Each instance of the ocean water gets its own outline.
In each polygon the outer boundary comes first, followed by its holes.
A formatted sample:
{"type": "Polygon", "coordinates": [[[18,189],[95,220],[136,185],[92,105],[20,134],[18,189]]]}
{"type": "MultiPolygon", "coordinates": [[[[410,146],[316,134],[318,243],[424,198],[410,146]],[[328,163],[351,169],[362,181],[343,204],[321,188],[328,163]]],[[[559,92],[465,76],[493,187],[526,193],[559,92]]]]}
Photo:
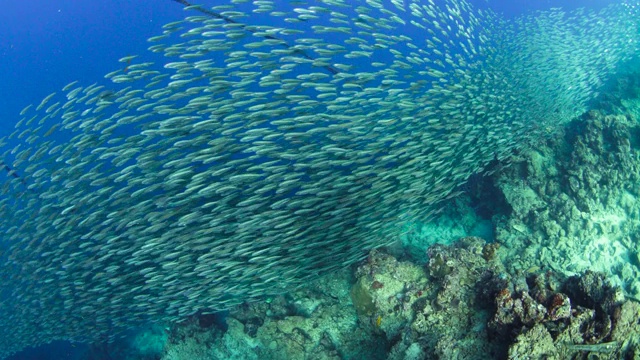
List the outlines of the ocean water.
{"type": "MultiPolygon", "coordinates": [[[[181,4],[170,0],[145,1],[141,0],[100,2],[96,1],[40,1],[28,2],[5,2],[0,13],[0,138],[11,133],[20,118],[19,113],[29,103],[37,104],[47,95],[60,89],[71,81],[78,80],[86,85],[103,80],[103,75],[127,65],[116,62],[120,58],[131,55],[144,54],[150,59],[162,61],[162,57],[147,53],[148,38],[160,34],[164,24],[183,19],[185,14],[181,4]]],[[[510,20],[540,10],[560,7],[571,10],[581,7],[599,9],[617,1],[582,0],[578,1],[511,1],[473,0],[474,7],[490,9],[510,20]]],[[[28,349],[15,355],[10,359],[81,359],[86,355],[87,345],[79,343],[58,342],[35,349],[28,349]]],[[[205,6],[220,5],[220,2],[201,2],[205,6]]],[[[416,38],[420,34],[410,34],[416,38]]]]}
{"type": "MultiPolygon", "coordinates": [[[[0,57],[0,71],[3,80],[0,84],[0,130],[3,134],[10,133],[14,124],[19,120],[18,113],[26,104],[39,102],[44,96],[74,80],[95,81],[114,69],[116,60],[124,56],[141,53],[148,47],[147,38],[159,34],[163,24],[182,19],[185,14],[181,5],[171,0],[151,2],[139,0],[121,1],[109,2],[86,1],[81,3],[60,1],[34,1],[27,6],[18,2],[6,2],[0,15],[0,57]]],[[[508,17],[513,17],[534,11],[558,7],[569,10],[580,7],[599,8],[615,2],[602,0],[560,1],[541,1],[473,0],[473,5],[480,7],[488,7],[508,17]]],[[[211,6],[219,3],[201,3],[211,6]]]]}
{"type": "Polygon", "coordinates": [[[88,79],[95,81],[114,68],[114,61],[121,57],[139,52],[148,46],[146,39],[160,32],[164,23],[180,19],[183,14],[182,7],[172,1],[164,1],[153,4],[143,1],[88,2],[39,1],[27,6],[18,3],[8,2],[3,5],[0,46],[2,59],[0,64],[4,80],[0,89],[2,96],[2,127],[6,130],[15,124],[17,114],[23,106],[47,95],[54,89],[59,89],[71,80],[88,79]]]}

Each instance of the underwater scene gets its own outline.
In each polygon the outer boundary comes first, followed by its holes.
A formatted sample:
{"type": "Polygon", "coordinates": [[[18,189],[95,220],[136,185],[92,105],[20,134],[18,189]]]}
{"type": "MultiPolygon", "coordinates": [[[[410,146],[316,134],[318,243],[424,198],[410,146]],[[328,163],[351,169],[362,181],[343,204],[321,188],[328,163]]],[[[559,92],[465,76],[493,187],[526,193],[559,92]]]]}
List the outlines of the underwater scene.
{"type": "Polygon", "coordinates": [[[0,26],[0,360],[211,360],[640,359],[640,1],[410,0],[170,0],[100,2],[39,1],[3,3],[0,26]]]}

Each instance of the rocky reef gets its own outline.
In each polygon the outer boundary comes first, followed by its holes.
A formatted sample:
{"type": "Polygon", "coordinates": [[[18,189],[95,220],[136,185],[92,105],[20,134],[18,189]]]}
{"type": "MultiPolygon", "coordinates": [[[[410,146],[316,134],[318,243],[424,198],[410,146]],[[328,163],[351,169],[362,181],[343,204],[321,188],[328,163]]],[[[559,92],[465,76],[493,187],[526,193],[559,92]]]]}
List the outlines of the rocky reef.
{"type": "Polygon", "coordinates": [[[621,289],[608,281],[605,275],[589,271],[577,276],[567,277],[549,270],[522,273],[518,276],[508,274],[500,256],[507,249],[475,237],[465,237],[451,245],[434,245],[428,250],[430,261],[426,264],[418,264],[382,251],[372,251],[367,259],[356,268],[322,279],[306,288],[250,304],[239,305],[222,318],[218,315],[200,315],[166,329],[167,339],[163,350],[151,358],[167,360],[242,359],[383,359],[394,360],[449,359],[610,359],[634,358],[640,355],[640,304],[625,298],[621,289]]]}
{"type": "Polygon", "coordinates": [[[591,270],[605,273],[630,296],[638,298],[640,294],[640,250],[638,246],[640,223],[640,127],[634,115],[606,115],[599,111],[591,111],[565,128],[563,133],[550,139],[548,143],[533,149],[524,155],[521,161],[505,169],[495,182],[512,210],[508,215],[494,218],[496,240],[509,249],[505,254],[509,261],[510,272],[524,271],[530,267],[549,268],[570,276],[591,270]]]}

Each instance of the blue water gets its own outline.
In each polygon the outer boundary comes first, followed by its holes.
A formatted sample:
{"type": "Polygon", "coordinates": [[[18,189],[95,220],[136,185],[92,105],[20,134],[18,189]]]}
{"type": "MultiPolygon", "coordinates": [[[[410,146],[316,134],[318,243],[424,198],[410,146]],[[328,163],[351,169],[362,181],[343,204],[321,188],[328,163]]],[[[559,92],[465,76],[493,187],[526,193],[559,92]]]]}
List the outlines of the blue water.
{"type": "MultiPolygon", "coordinates": [[[[16,1],[3,1],[0,16],[0,134],[4,135],[19,119],[18,112],[29,103],[37,103],[45,96],[74,80],[83,80],[89,85],[117,66],[116,60],[123,56],[142,53],[150,45],[145,41],[148,37],[160,34],[162,24],[181,19],[184,14],[181,5],[171,0],[157,0],[153,1],[135,0],[89,1],[35,0],[27,3],[16,1]]],[[[604,6],[614,0],[549,0],[541,1],[519,0],[472,0],[479,7],[489,7],[510,17],[533,11],[555,7],[574,8],[582,6],[591,8],[604,6]]],[[[222,2],[209,0],[201,3],[207,5],[216,5],[222,2]]]]}
{"type": "Polygon", "coordinates": [[[156,1],[133,0],[93,1],[81,1],[39,0],[26,3],[22,2],[3,1],[0,13],[0,71],[2,75],[0,85],[0,133],[5,134],[8,128],[17,122],[19,111],[27,104],[39,101],[45,96],[74,80],[82,80],[88,84],[95,82],[117,66],[117,59],[123,56],[145,52],[150,43],[145,42],[148,37],[160,34],[162,24],[181,19],[184,15],[181,5],[170,0],[156,1]]]}
{"type": "MultiPolygon", "coordinates": [[[[145,53],[148,46],[147,38],[161,33],[162,24],[182,19],[185,13],[181,5],[171,0],[125,0],[93,1],[34,0],[29,2],[3,1],[0,16],[0,136],[8,134],[19,119],[18,112],[29,103],[39,103],[42,98],[74,80],[79,80],[86,85],[102,79],[104,74],[122,66],[116,60],[124,56],[145,53]]],[[[598,8],[616,1],[610,0],[471,0],[478,7],[489,7],[507,17],[513,17],[537,10],[543,10],[552,7],[562,7],[568,10],[578,7],[598,8]]],[[[26,351],[17,355],[12,359],[77,359],[87,349],[83,346],[66,343],[58,343],[40,349],[26,351]]],[[[206,5],[221,5],[222,1],[207,0],[199,3],[206,5]]]]}

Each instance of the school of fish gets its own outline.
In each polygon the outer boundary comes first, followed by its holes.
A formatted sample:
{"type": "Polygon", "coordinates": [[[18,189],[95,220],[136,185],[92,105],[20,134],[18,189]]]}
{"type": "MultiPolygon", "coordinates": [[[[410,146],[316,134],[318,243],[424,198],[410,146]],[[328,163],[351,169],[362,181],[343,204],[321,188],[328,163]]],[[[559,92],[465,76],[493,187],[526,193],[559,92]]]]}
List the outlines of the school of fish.
{"type": "Polygon", "coordinates": [[[470,5],[466,0],[321,0],[315,1],[235,0],[211,9],[222,16],[210,17],[198,7],[188,6],[185,20],[166,24],[163,33],[150,39],[150,53],[120,59],[122,66],[94,84],[72,83],[22,111],[14,132],[2,140],[2,163],[11,164],[0,194],[0,359],[25,348],[57,340],[90,341],[112,338],[119,332],[147,321],[174,321],[199,311],[214,311],[281,292],[364,258],[368,249],[394,242],[410,220],[431,218],[449,198],[455,197],[469,176],[481,172],[493,160],[508,161],[510,156],[583,112],[620,65],[639,54],[638,3],[615,4],[600,10],[552,10],[510,19],[470,5]]]}

